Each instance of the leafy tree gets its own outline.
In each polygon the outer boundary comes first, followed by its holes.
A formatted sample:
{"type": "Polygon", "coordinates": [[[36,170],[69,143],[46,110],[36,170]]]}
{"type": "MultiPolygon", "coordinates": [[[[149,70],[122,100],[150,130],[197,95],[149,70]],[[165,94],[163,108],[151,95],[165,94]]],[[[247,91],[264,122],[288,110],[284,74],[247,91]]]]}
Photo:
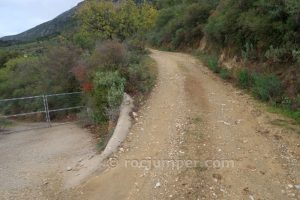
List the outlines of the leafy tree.
{"type": "Polygon", "coordinates": [[[0,68],[6,67],[5,66],[5,65],[9,60],[19,56],[20,55],[16,52],[12,52],[5,50],[1,50],[0,48],[0,68]]]}
{"type": "Polygon", "coordinates": [[[82,25],[81,32],[81,36],[90,37],[94,39],[112,39],[116,38],[121,40],[125,40],[125,39],[137,34],[141,34],[150,29],[154,24],[156,16],[156,9],[152,6],[146,2],[137,4],[132,0],[126,0],[116,4],[110,1],[102,1],[92,0],[86,2],[79,11],[77,16],[82,25]]]}
{"type": "Polygon", "coordinates": [[[209,17],[211,12],[216,6],[218,1],[190,0],[182,1],[184,0],[180,0],[176,1],[159,1],[155,3],[161,8],[159,12],[154,29],[150,35],[150,39],[154,45],[162,45],[174,49],[182,47],[193,46],[199,42],[203,36],[203,29],[204,25],[209,17]]]}

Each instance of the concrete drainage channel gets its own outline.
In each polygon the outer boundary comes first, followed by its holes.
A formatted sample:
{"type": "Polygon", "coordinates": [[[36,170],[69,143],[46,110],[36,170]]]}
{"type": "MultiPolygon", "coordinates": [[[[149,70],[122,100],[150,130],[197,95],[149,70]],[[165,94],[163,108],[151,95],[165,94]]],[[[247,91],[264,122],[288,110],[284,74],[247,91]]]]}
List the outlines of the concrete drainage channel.
{"type": "Polygon", "coordinates": [[[113,134],[106,147],[102,154],[102,155],[104,159],[108,158],[111,154],[116,152],[117,151],[119,146],[123,143],[127,136],[130,130],[132,123],[131,119],[130,114],[134,106],[133,104],[133,100],[128,94],[124,94],[124,98],[121,106],[120,115],[118,122],[113,134]]]}
{"type": "Polygon", "coordinates": [[[123,100],[120,110],[120,115],[115,129],[113,134],[103,152],[99,155],[87,160],[84,164],[84,165],[89,167],[85,168],[76,172],[76,176],[75,174],[69,174],[71,175],[67,180],[66,186],[65,184],[66,189],[74,187],[78,185],[82,182],[87,178],[89,177],[89,175],[96,171],[100,169],[101,171],[101,164],[107,159],[114,153],[118,151],[118,147],[124,142],[129,132],[132,125],[132,120],[130,114],[132,111],[134,107],[133,99],[127,94],[125,92],[123,100]]]}

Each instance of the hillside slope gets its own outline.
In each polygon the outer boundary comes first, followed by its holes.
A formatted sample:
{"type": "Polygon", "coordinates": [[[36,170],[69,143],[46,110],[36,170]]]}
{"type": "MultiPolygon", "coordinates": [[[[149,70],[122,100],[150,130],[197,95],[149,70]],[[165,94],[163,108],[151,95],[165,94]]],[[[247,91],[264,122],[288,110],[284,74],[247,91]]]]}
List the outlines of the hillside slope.
{"type": "MultiPolygon", "coordinates": [[[[7,36],[0,38],[0,43],[1,43],[5,46],[9,46],[12,42],[18,44],[18,42],[29,42],[37,40],[43,38],[45,38],[61,34],[63,32],[67,31],[72,33],[76,27],[77,23],[77,21],[74,17],[76,12],[82,5],[86,1],[82,1],[81,3],[67,11],[61,14],[52,20],[48,21],[26,31],[16,35],[7,36]]],[[[136,3],[139,4],[143,2],[142,0],[135,0],[136,3]]],[[[112,0],[112,2],[116,3],[120,0],[112,0]]],[[[149,0],[150,3],[153,0],[149,0]]]]}
{"type": "Polygon", "coordinates": [[[74,20],[74,16],[76,11],[81,5],[83,3],[79,3],[78,5],[67,11],[58,16],[52,20],[49,21],[39,25],[31,29],[19,34],[10,36],[6,36],[0,39],[0,40],[5,41],[20,41],[24,42],[28,41],[32,41],[40,38],[47,37],[54,35],[59,34],[67,30],[71,30],[75,27],[76,23],[76,20],[74,20]]]}

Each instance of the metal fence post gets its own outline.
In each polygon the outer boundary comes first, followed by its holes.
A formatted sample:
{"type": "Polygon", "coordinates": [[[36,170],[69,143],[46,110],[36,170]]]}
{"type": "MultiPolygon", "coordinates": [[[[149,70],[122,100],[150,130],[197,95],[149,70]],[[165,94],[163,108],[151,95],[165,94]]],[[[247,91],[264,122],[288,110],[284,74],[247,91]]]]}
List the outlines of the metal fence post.
{"type": "MultiPolygon", "coordinates": [[[[40,108],[39,110],[33,110],[30,112],[22,112],[22,109],[20,112],[16,113],[12,113],[5,115],[1,109],[0,112],[0,119],[7,119],[12,118],[29,116],[39,114],[45,114],[45,121],[46,123],[36,127],[31,127],[27,129],[19,130],[8,131],[4,133],[10,133],[24,131],[36,129],[41,128],[51,127],[53,126],[67,124],[65,123],[58,123],[52,124],[51,119],[51,113],[55,113],[65,111],[74,110],[78,110],[87,107],[83,105],[79,105],[71,107],[61,107],[55,108],[55,102],[53,102],[54,104],[52,109],[49,104],[48,99],[52,97],[56,97],[72,95],[78,94],[82,94],[82,92],[70,92],[68,93],[46,94],[35,96],[20,97],[16,98],[4,99],[0,99],[0,103],[6,103],[13,102],[21,100],[38,100],[38,102],[43,101],[43,104],[44,108],[40,108]]],[[[23,109],[22,105],[18,105],[22,108],[23,109]]],[[[15,120],[12,121],[17,121],[17,119],[15,120]]]]}
{"type": "Polygon", "coordinates": [[[48,99],[46,95],[43,95],[44,107],[45,111],[46,121],[47,122],[49,127],[51,127],[51,122],[49,110],[48,99]]]}

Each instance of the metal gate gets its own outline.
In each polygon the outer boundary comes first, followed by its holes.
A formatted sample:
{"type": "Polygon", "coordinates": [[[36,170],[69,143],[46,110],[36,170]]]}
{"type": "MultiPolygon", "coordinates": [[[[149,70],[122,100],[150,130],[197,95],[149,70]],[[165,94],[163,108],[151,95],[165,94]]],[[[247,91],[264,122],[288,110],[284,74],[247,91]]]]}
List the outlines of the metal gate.
{"type": "MultiPolygon", "coordinates": [[[[82,105],[81,97],[82,92],[70,92],[72,93],[67,93],[51,94],[35,96],[6,99],[0,100],[0,132],[8,134],[14,132],[26,131],[39,128],[45,128],[65,124],[70,122],[53,122],[51,116],[56,113],[70,111],[74,111],[74,113],[81,111],[86,106],[82,105]],[[44,119],[43,121],[38,123],[34,122],[31,123],[29,119],[35,115],[43,115],[44,119]],[[53,105],[58,104],[62,103],[56,100],[51,100],[52,103],[49,103],[49,99],[54,98],[63,98],[66,97],[70,99],[70,103],[68,100],[69,99],[62,101],[66,103],[58,107],[53,105]],[[12,128],[17,126],[12,125],[15,123],[27,124],[29,126],[21,126],[18,128],[12,128]],[[32,105],[25,103],[29,101],[35,103],[32,105]],[[14,114],[14,110],[20,111],[14,114]],[[20,101],[24,103],[20,105],[20,101]],[[71,102],[72,99],[75,102],[71,102]],[[17,118],[22,118],[21,120],[17,118]],[[50,104],[52,104],[52,108],[50,104]],[[69,104],[70,105],[64,105],[69,104]]],[[[72,123],[79,120],[71,120],[72,123]]]]}

